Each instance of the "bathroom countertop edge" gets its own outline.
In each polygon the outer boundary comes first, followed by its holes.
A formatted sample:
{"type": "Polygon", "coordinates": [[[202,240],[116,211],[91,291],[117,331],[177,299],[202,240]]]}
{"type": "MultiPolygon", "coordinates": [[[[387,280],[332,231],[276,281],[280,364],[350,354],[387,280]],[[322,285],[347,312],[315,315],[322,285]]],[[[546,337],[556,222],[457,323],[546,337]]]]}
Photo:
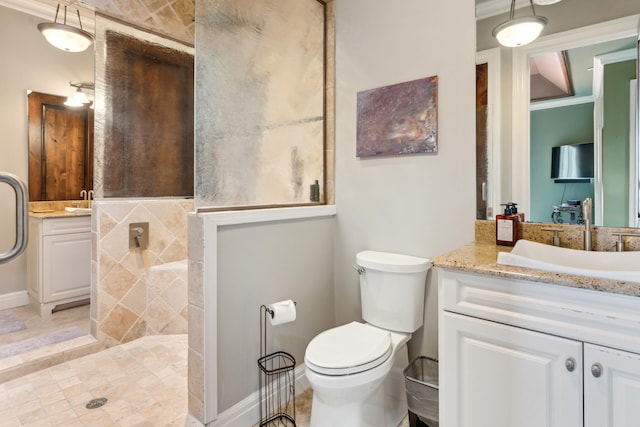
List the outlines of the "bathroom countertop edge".
{"type": "Polygon", "coordinates": [[[585,276],[549,272],[538,270],[497,264],[497,257],[499,252],[508,252],[513,248],[506,246],[500,246],[496,244],[476,241],[467,244],[437,257],[432,260],[433,267],[487,275],[510,279],[523,280],[617,294],[640,297],[640,283],[585,276]]]}

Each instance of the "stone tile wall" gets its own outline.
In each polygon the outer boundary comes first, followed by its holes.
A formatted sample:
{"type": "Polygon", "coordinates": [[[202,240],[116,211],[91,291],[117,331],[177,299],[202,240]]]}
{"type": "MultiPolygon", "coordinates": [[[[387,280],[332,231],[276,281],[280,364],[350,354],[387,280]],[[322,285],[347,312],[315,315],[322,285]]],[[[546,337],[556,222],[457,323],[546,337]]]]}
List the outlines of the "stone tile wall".
{"type": "Polygon", "coordinates": [[[194,22],[195,0],[82,0],[82,2],[92,7],[97,11],[147,29],[158,32],[171,38],[192,45],[194,44],[194,22]]]}
{"type": "Polygon", "coordinates": [[[187,213],[193,209],[193,201],[181,199],[160,199],[136,200],[104,199],[94,201],[92,224],[93,241],[92,256],[91,322],[93,335],[102,343],[108,346],[130,341],[145,335],[159,333],[185,333],[187,318],[186,302],[187,294],[185,278],[186,271],[181,274],[167,273],[172,278],[164,277],[169,283],[154,284],[149,290],[147,283],[149,269],[153,266],[187,260],[187,213]],[[149,247],[145,250],[129,249],[129,223],[149,222],[149,247]],[[171,298],[178,305],[173,307],[159,303],[171,298]],[[176,312],[182,319],[176,318],[176,312]],[[151,329],[148,323],[151,318],[151,329]]]}

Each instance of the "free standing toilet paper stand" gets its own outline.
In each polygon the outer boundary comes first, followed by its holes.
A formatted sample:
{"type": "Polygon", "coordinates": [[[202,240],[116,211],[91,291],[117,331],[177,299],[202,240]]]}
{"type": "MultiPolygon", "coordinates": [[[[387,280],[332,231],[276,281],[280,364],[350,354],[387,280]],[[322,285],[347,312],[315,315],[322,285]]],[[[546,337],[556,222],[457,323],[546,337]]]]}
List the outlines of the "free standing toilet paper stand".
{"type": "Polygon", "coordinates": [[[257,362],[259,369],[260,426],[296,426],[295,417],[295,358],[287,352],[279,351],[267,354],[267,321],[273,318],[275,312],[263,304],[260,308],[260,357],[257,362]]]}

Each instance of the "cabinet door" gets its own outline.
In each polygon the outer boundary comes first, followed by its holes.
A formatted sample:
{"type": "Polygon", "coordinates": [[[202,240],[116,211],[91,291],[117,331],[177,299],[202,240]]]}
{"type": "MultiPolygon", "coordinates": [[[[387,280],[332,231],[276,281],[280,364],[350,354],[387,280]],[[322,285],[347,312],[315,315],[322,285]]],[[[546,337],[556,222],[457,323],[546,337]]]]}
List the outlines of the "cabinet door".
{"type": "Polygon", "coordinates": [[[585,427],[637,427],[640,423],[640,355],[585,343],[584,347],[585,427]]]}
{"type": "Polygon", "coordinates": [[[90,288],[91,266],[91,232],[44,236],[43,241],[43,303],[85,295],[89,296],[90,288]]]}
{"type": "Polygon", "coordinates": [[[440,365],[440,411],[442,425],[461,427],[504,427],[581,426],[583,421],[582,408],[582,343],[566,339],[461,315],[445,312],[443,318],[440,365]],[[567,369],[566,360],[571,360],[574,365],[567,369]]]}

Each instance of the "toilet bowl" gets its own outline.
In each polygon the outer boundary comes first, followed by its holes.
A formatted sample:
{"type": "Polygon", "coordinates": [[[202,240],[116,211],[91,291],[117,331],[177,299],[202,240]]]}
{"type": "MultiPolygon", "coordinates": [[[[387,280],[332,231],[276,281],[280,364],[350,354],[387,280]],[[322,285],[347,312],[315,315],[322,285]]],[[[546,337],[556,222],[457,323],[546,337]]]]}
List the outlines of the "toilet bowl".
{"type": "Polygon", "coordinates": [[[391,332],[365,323],[354,322],[323,332],[311,341],[305,354],[305,374],[314,392],[313,396],[311,426],[364,426],[398,425],[407,412],[403,386],[402,370],[408,363],[406,346],[411,334],[391,332]],[[395,397],[401,398],[394,409],[384,402],[395,397]],[[339,362],[340,356],[346,355],[345,362],[339,362]],[[354,356],[348,357],[349,350],[353,350],[354,356]]]}
{"type": "Polygon", "coordinates": [[[397,426],[407,413],[403,371],[408,364],[407,343],[412,333],[422,325],[426,274],[430,265],[429,260],[410,256],[370,251],[357,253],[357,268],[360,278],[363,318],[366,323],[354,322],[324,331],[310,341],[305,353],[305,373],[313,391],[311,418],[311,427],[343,426],[364,427],[397,426]]]}

